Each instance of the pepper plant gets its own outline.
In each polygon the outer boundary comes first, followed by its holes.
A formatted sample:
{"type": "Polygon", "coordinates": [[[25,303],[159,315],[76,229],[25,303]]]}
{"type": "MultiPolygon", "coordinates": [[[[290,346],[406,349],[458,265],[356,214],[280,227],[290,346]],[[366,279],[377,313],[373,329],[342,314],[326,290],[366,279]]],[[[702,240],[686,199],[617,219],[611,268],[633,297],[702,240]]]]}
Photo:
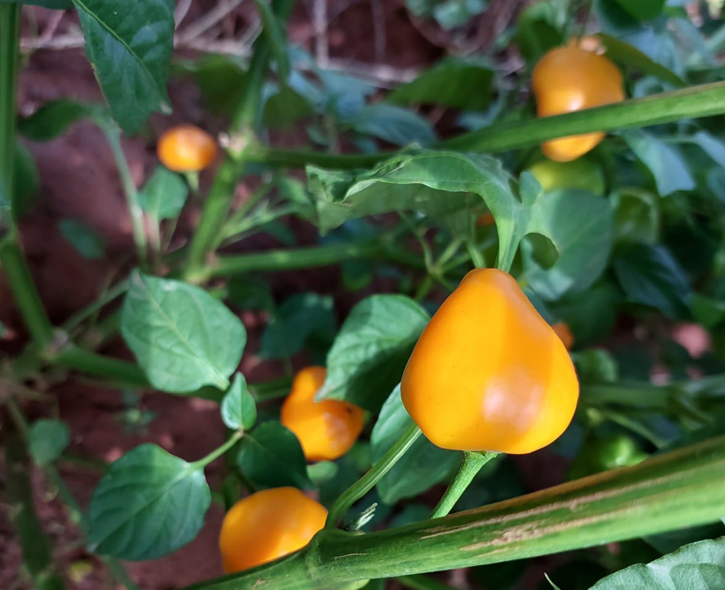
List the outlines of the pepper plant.
{"type": "MultiPolygon", "coordinates": [[[[192,586],[205,590],[379,588],[390,578],[411,589],[445,589],[430,573],[470,567],[490,589],[501,564],[574,550],[602,580],[577,581],[563,566],[548,573],[559,588],[725,588],[725,437],[723,430],[725,371],[720,347],[725,328],[725,142],[725,82],[720,82],[725,23],[710,4],[646,0],[546,1],[528,6],[487,55],[446,58],[388,93],[343,72],[322,69],[284,34],[294,0],[254,0],[264,29],[243,66],[233,55],[174,59],[174,1],[136,0],[132,8],[113,0],[0,0],[0,264],[18,310],[28,335],[24,350],[1,364],[6,501],[17,506],[12,521],[23,551],[23,575],[37,588],[63,588],[66,582],[53,562],[47,534],[33,509],[30,462],[58,491],[88,545],[124,587],[136,588],[121,562],[161,558],[195,539],[213,500],[228,509],[219,544],[227,575],[192,586]],[[20,240],[19,221],[28,211],[33,178],[24,143],[56,139],[82,119],[100,127],[114,156],[133,228],[136,256],[130,272],[61,324],[52,324],[39,296],[20,240]],[[104,469],[89,505],[80,507],[59,473],[71,437],[67,425],[56,419],[27,419],[26,402],[61,379],[90,378],[110,388],[200,397],[218,402],[227,441],[207,455],[184,460],[151,443],[137,446],[104,469]],[[85,48],[106,101],[98,105],[58,99],[22,117],[16,106],[22,4],[76,11],[85,39],[85,48]],[[142,132],[152,112],[169,113],[168,77],[181,76],[198,83],[207,107],[229,122],[217,137],[188,124],[159,138],[159,166],[139,188],[133,181],[120,139],[142,132]],[[344,285],[358,300],[340,324],[329,295],[295,292],[275,301],[266,278],[273,272],[340,265],[344,285]],[[285,362],[287,373],[270,382],[249,382],[239,370],[248,337],[239,313],[260,308],[270,315],[258,354],[285,362]],[[566,458],[570,481],[524,495],[511,454],[543,453],[566,458]],[[695,359],[662,328],[675,321],[697,322],[710,333],[714,347],[695,359]],[[619,317],[633,319],[649,331],[637,350],[597,347],[611,336],[619,317]],[[269,130],[303,124],[315,148],[277,148],[269,130]],[[458,113],[454,131],[439,131],[414,107],[433,105],[458,113]],[[294,217],[319,229],[319,244],[300,248],[283,222],[294,217]],[[286,248],[241,253],[238,245],[261,231],[291,242],[286,248]],[[132,363],[97,351],[119,335],[136,360],[132,363]],[[203,470],[224,457],[222,488],[213,492],[203,470]],[[191,235],[176,229],[183,208],[201,208],[191,235]],[[495,58],[508,42],[521,64],[506,72],[495,58]],[[234,205],[235,187],[248,182],[256,188],[241,206],[234,205]],[[380,276],[396,278],[392,294],[372,291],[380,276]],[[302,350],[318,364],[292,376],[302,350]],[[655,365],[668,371],[666,384],[650,381],[655,365]]],[[[68,219],[60,229],[85,257],[103,257],[102,243],[82,224],[68,219]]],[[[432,2],[411,11],[458,27],[450,3],[432,2]]],[[[499,587],[514,588],[524,568],[517,565],[499,587]]]]}

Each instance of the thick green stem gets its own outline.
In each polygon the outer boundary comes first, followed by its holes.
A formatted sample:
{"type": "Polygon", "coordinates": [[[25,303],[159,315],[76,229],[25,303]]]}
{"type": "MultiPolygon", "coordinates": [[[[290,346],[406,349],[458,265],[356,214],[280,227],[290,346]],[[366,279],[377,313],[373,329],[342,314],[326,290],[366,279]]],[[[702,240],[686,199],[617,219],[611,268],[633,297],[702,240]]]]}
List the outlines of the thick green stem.
{"type": "MultiPolygon", "coordinates": [[[[433,148],[488,153],[496,153],[536,145],[551,139],[585,133],[651,126],[685,119],[716,115],[725,112],[725,81],[711,84],[700,85],[641,98],[631,99],[623,102],[550,117],[492,125],[439,143],[433,148]]],[[[398,152],[385,152],[369,155],[337,155],[320,152],[280,150],[256,146],[246,154],[246,160],[287,167],[303,167],[310,164],[328,168],[347,169],[366,168],[393,156],[398,152]]]]}
{"type": "MultiPolygon", "coordinates": [[[[207,257],[213,250],[221,233],[222,227],[227,219],[234,195],[236,183],[245,166],[246,153],[255,142],[254,135],[255,126],[261,108],[263,84],[269,67],[270,48],[267,36],[263,35],[255,42],[254,51],[247,74],[244,96],[236,111],[231,131],[232,138],[244,145],[233,148],[236,153],[228,153],[218,170],[213,184],[204,206],[200,222],[192,238],[190,245],[187,272],[187,278],[195,277],[204,266],[207,257]]],[[[273,10],[280,22],[286,23],[295,0],[275,0],[273,4],[273,10]]]]}
{"type": "Polygon", "coordinates": [[[315,590],[334,587],[359,580],[396,577],[517,560],[606,544],[719,521],[725,506],[725,435],[646,460],[636,466],[610,471],[502,502],[436,519],[363,535],[326,528],[315,537],[307,548],[286,558],[237,574],[192,586],[186,590],[315,590]]]}
{"type": "Polygon", "coordinates": [[[439,502],[430,515],[430,519],[437,518],[448,515],[462,495],[479,472],[486,464],[499,454],[495,452],[468,452],[467,450],[464,454],[461,466],[439,502]]]}
{"type": "MultiPolygon", "coordinates": [[[[20,7],[16,4],[1,4],[0,9],[0,191],[12,204],[13,200],[13,185],[16,132],[16,88],[18,68],[19,30],[20,7]]],[[[35,343],[42,348],[51,342],[53,335],[52,324],[48,318],[34,283],[20,244],[20,238],[13,217],[11,207],[11,215],[3,222],[7,227],[0,227],[0,232],[7,230],[7,234],[0,238],[0,263],[21,314],[35,343]]]]}
{"type": "Polygon", "coordinates": [[[417,425],[412,425],[378,462],[373,465],[367,473],[340,495],[330,510],[327,521],[326,527],[333,528],[338,526],[354,503],[368,493],[411,447],[416,440],[422,433],[417,425]]]}
{"type": "Polygon", "coordinates": [[[114,124],[109,122],[101,122],[100,126],[106,137],[114,158],[122,183],[123,189],[132,223],[132,230],[139,260],[143,265],[147,261],[148,253],[143,211],[139,203],[138,192],[128,165],[120,140],[121,133],[119,128],[114,124]]]}
{"type": "Polygon", "coordinates": [[[149,384],[144,372],[138,365],[110,357],[100,355],[90,351],[79,348],[74,345],[68,345],[52,360],[55,364],[87,374],[120,381],[130,387],[148,388],[149,384]]]}
{"type": "Polygon", "coordinates": [[[98,312],[106,305],[122,295],[128,290],[130,283],[130,279],[125,279],[120,281],[105,291],[89,305],[72,315],[62,326],[64,330],[69,331],[74,329],[84,321],[98,312]]]}

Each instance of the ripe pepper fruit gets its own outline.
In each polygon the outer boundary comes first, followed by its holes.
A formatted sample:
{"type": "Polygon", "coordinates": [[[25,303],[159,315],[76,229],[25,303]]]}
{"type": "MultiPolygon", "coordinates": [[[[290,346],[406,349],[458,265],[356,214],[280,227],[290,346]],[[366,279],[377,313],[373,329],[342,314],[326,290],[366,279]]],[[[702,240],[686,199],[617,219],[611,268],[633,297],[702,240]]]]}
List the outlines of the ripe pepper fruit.
{"type": "Polygon", "coordinates": [[[171,129],[164,133],[158,141],[157,152],[159,159],[168,169],[178,172],[198,172],[209,166],[216,156],[217,148],[214,138],[205,131],[192,125],[182,125],[171,129]]]}
{"type": "MultiPolygon", "coordinates": [[[[543,117],[571,112],[622,101],[625,97],[622,75],[616,66],[608,58],[578,46],[557,47],[544,55],[534,68],[532,75],[532,90],[536,99],[538,116],[543,117]]],[[[564,162],[573,160],[588,152],[599,144],[605,136],[605,132],[595,132],[567,137],[546,142],[542,146],[543,153],[552,160],[564,162]]]]}
{"type": "Polygon", "coordinates": [[[296,551],[307,545],[316,533],[324,527],[327,516],[326,508],[294,487],[284,487],[259,491],[237,502],[226,514],[222,525],[219,542],[225,572],[230,573],[244,570],[269,562],[296,551]]]}
{"type": "Polygon", "coordinates": [[[552,329],[561,340],[567,350],[571,350],[574,344],[575,340],[573,335],[569,326],[566,322],[558,322],[552,325],[552,329]]]}
{"type": "Polygon", "coordinates": [[[432,318],[417,343],[405,369],[401,384],[402,400],[407,411],[431,442],[445,449],[475,451],[496,451],[515,454],[530,453],[551,443],[563,433],[572,419],[578,399],[579,385],[573,364],[561,340],[536,310],[513,277],[507,273],[496,269],[479,269],[469,272],[432,318]]]}
{"type": "Polygon", "coordinates": [[[294,379],[291,392],[285,400],[281,410],[281,423],[295,434],[300,442],[307,460],[311,461],[334,460],[345,454],[353,445],[362,431],[364,418],[364,410],[350,403],[337,400],[324,400],[316,403],[313,398],[325,381],[326,371],[325,367],[310,366],[299,371],[294,379]]]}

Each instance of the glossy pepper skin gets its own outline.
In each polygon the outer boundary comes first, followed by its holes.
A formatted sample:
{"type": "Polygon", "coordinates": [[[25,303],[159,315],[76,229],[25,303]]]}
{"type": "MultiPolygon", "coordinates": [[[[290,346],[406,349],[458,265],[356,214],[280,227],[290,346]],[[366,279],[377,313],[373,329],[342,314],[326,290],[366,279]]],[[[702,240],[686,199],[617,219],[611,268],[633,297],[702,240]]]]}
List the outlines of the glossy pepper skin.
{"type": "Polygon", "coordinates": [[[548,445],[561,435],[572,419],[578,399],[579,385],[573,364],[561,340],[535,309],[512,275],[495,269],[478,269],[469,272],[432,318],[418,341],[406,367],[401,384],[402,399],[407,411],[429,440],[439,447],[452,450],[495,451],[516,454],[530,453],[548,445]]]}
{"type": "MultiPolygon", "coordinates": [[[[619,70],[608,58],[577,46],[555,48],[544,55],[534,68],[532,75],[532,90],[536,99],[538,116],[542,117],[562,114],[622,101],[625,97],[622,76],[619,70]]],[[[567,137],[546,142],[542,146],[543,153],[552,160],[563,162],[574,160],[588,152],[599,144],[605,136],[604,131],[567,137]]]]}
{"type": "Polygon", "coordinates": [[[209,166],[216,156],[217,148],[214,138],[204,130],[191,125],[183,125],[171,129],[163,134],[159,140],[157,147],[158,159],[170,170],[178,172],[198,172],[209,166]]]}
{"type": "Polygon", "coordinates": [[[230,573],[244,570],[269,562],[296,551],[307,545],[314,535],[324,527],[328,512],[322,505],[306,496],[301,491],[291,487],[284,487],[260,491],[239,501],[229,510],[224,519],[220,535],[219,544],[225,572],[230,573]]]}
{"type": "Polygon", "coordinates": [[[347,402],[336,400],[325,400],[316,403],[313,398],[325,381],[326,371],[324,367],[310,366],[298,372],[294,379],[291,392],[283,403],[281,411],[281,423],[293,432],[299,440],[308,461],[334,460],[345,454],[357,440],[363,428],[364,412],[361,408],[347,402]]]}

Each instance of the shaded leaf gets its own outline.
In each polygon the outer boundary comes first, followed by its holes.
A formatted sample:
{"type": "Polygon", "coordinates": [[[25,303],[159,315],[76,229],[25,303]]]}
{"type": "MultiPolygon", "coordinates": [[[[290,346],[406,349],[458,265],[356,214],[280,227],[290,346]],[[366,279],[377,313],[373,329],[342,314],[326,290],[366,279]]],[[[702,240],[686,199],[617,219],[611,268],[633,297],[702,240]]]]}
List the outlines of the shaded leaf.
{"type": "Polygon", "coordinates": [[[429,320],[428,313],[413,300],[403,295],[381,295],[372,296],[358,303],[345,321],[327,357],[327,374],[325,383],[316,395],[317,399],[341,399],[372,411],[378,411],[388,394],[400,381],[404,367],[419,337],[429,320]]]}
{"type": "Polygon", "coordinates": [[[114,117],[124,131],[130,133],[137,131],[153,111],[170,112],[166,86],[172,50],[174,27],[174,0],[147,0],[134,4],[133,9],[122,10],[117,3],[107,0],[73,0],[78,12],[85,39],[86,52],[114,117]]]}
{"type": "Polygon", "coordinates": [[[36,464],[41,467],[49,465],[59,458],[70,442],[70,432],[68,427],[65,423],[58,420],[41,419],[33,422],[29,430],[29,451],[31,456],[36,464]]]}
{"type": "Polygon", "coordinates": [[[22,142],[17,141],[14,162],[13,186],[12,199],[12,211],[15,218],[20,219],[32,212],[37,202],[37,199],[40,188],[40,176],[33,156],[26,146],[22,142]]]}
{"type": "Polygon", "coordinates": [[[153,386],[163,391],[174,393],[182,393],[195,391],[205,385],[213,385],[224,391],[229,385],[228,377],[236,370],[246,343],[246,332],[240,320],[219,301],[200,288],[180,281],[152,277],[136,272],[131,276],[131,284],[123,305],[120,330],[125,342],[134,353],[153,386]]]}
{"type": "Polygon", "coordinates": [[[628,13],[635,18],[642,21],[652,19],[656,17],[661,13],[664,6],[665,6],[666,0],[616,0],[617,3],[628,13]]]}
{"type": "Polygon", "coordinates": [[[352,129],[359,133],[371,135],[395,145],[404,146],[414,143],[425,145],[432,143],[436,140],[436,134],[428,122],[418,115],[408,110],[391,105],[383,104],[375,104],[362,107],[356,112],[349,122],[352,129]]]}
{"type": "Polygon", "coordinates": [[[63,236],[78,252],[82,256],[87,259],[97,260],[103,258],[105,251],[105,245],[100,235],[91,228],[82,222],[71,219],[60,220],[58,226],[60,231],[63,236]]]}
{"type": "Polygon", "coordinates": [[[412,105],[417,104],[439,104],[464,110],[485,110],[491,101],[491,86],[494,74],[490,68],[474,61],[450,57],[443,60],[421,74],[413,81],[400,86],[387,96],[386,101],[396,104],[412,105]]]}
{"type": "Polygon", "coordinates": [[[112,464],[94,492],[90,505],[88,543],[91,551],[132,561],[154,559],[169,554],[194,539],[203,525],[205,515],[211,500],[211,493],[202,470],[152,444],[144,444],[130,451],[112,464]]]}
{"type": "MultiPolygon", "coordinates": [[[[461,462],[462,457],[461,453],[438,448],[421,435],[405,454],[380,481],[377,486],[381,499],[388,504],[394,504],[403,499],[416,496],[449,478],[461,462]]],[[[371,450],[373,463],[379,460],[402,435],[412,426],[413,422],[402,403],[400,386],[397,386],[382,406],[379,416],[371,435],[371,450]]]]}
{"type": "Polygon", "coordinates": [[[633,244],[616,250],[613,265],[615,274],[628,299],[658,309],[671,318],[689,318],[689,310],[687,302],[690,292],[687,276],[672,255],[663,246],[642,244],[633,244]]]}
{"type": "Polygon", "coordinates": [[[237,459],[237,463],[245,477],[257,488],[271,488],[285,486],[293,486],[301,488],[307,488],[311,485],[306,472],[306,463],[302,448],[296,436],[276,420],[260,424],[251,434],[246,434],[242,441],[237,459]]]}
{"type": "Polygon", "coordinates": [[[600,32],[597,36],[606,48],[606,56],[612,60],[625,67],[633,66],[646,74],[651,75],[675,87],[683,87],[687,85],[686,81],[670,69],[652,59],[637,48],[630,44],[606,34],[600,32]]]}
{"type": "Polygon", "coordinates": [[[666,196],[680,190],[691,190],[695,188],[695,182],[676,148],[661,141],[651,134],[638,129],[621,132],[624,139],[635,154],[650,171],[654,178],[660,196],[666,196]]]}
{"type": "Polygon", "coordinates": [[[614,228],[615,240],[619,242],[655,242],[658,238],[660,231],[660,212],[656,196],[648,192],[634,188],[628,188],[614,192],[611,196],[611,202],[614,209],[614,228]]]}
{"type": "Polygon", "coordinates": [[[27,117],[20,118],[18,122],[18,132],[27,138],[36,141],[49,141],[62,135],[74,124],[80,120],[94,115],[98,110],[98,105],[88,105],[67,99],[60,99],[46,103],[31,115],[27,117]]]}

